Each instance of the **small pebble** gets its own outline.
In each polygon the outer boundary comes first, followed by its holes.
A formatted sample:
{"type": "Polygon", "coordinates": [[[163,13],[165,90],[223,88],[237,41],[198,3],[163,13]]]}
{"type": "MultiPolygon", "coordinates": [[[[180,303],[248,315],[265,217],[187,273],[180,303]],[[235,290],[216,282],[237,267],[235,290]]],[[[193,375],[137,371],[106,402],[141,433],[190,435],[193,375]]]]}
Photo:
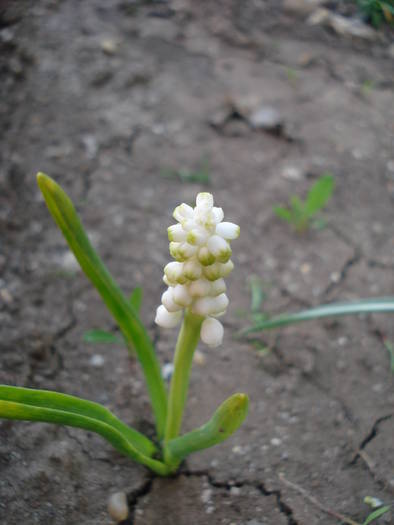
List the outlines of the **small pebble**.
{"type": "Polygon", "coordinates": [[[118,523],[124,520],[128,517],[129,513],[126,494],[123,492],[118,492],[111,495],[108,501],[108,511],[112,519],[117,523],[118,523]]]}
{"type": "Polygon", "coordinates": [[[330,278],[331,282],[336,283],[338,283],[340,279],[340,273],[338,272],[333,272],[330,274],[330,278]]]}
{"type": "Polygon", "coordinates": [[[392,172],[393,174],[394,172],[394,160],[391,160],[387,162],[387,167],[388,171],[392,172]]]}
{"type": "Polygon", "coordinates": [[[297,181],[302,179],[302,172],[300,168],[293,166],[288,166],[283,169],[281,174],[283,178],[287,179],[288,180],[297,181]]]}
{"type": "Polygon", "coordinates": [[[206,358],[204,354],[198,350],[196,350],[194,355],[193,358],[193,362],[198,365],[200,366],[204,366],[206,362],[206,358]]]}
{"type": "Polygon", "coordinates": [[[201,495],[201,499],[202,503],[206,504],[210,502],[212,495],[212,489],[204,489],[201,495]]]}
{"type": "Polygon", "coordinates": [[[116,53],[118,46],[118,42],[112,39],[108,39],[101,40],[101,48],[104,53],[110,55],[112,55],[116,53]]]}
{"type": "Polygon", "coordinates": [[[94,354],[90,359],[90,364],[95,367],[99,368],[103,366],[105,362],[105,361],[104,357],[98,354],[94,354]]]}
{"type": "Polygon", "coordinates": [[[174,370],[174,365],[171,363],[167,363],[163,365],[162,370],[162,376],[165,381],[170,381],[174,370]]]}
{"type": "Polygon", "coordinates": [[[281,439],[277,438],[272,438],[271,440],[271,444],[274,446],[280,446],[282,442],[281,439]]]}

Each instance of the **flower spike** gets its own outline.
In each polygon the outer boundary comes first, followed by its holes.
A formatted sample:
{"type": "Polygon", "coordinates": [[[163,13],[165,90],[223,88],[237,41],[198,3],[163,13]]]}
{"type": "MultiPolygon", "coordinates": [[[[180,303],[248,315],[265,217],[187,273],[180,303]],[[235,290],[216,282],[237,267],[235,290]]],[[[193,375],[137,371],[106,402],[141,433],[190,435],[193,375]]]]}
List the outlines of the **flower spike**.
{"type": "Polygon", "coordinates": [[[182,319],[181,311],[187,307],[191,312],[204,318],[201,329],[201,338],[208,346],[217,346],[221,344],[223,336],[223,326],[215,317],[224,314],[229,302],[225,293],[226,287],[223,277],[227,276],[233,269],[230,242],[238,237],[240,233],[239,226],[230,222],[222,222],[224,217],[223,210],[214,206],[214,200],[212,194],[204,192],[197,195],[195,208],[183,203],[175,209],[173,216],[178,222],[168,228],[168,236],[170,243],[170,254],[176,261],[168,263],[164,270],[164,282],[168,285],[168,289],[162,296],[162,304],[158,307],[155,322],[162,327],[173,327],[182,319]]]}

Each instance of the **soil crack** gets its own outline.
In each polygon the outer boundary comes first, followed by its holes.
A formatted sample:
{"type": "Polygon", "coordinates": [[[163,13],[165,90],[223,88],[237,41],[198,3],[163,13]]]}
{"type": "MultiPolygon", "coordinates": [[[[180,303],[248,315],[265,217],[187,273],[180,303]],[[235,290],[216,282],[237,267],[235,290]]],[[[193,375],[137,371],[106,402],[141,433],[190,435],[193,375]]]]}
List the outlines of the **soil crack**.
{"type": "Polygon", "coordinates": [[[254,488],[264,496],[275,496],[279,512],[283,514],[287,517],[288,525],[298,525],[298,522],[295,520],[293,511],[290,506],[283,501],[281,491],[278,489],[274,490],[270,490],[266,488],[263,482],[259,481],[252,481],[244,480],[231,482],[227,481],[218,481],[207,471],[202,470],[200,471],[191,471],[187,469],[180,471],[179,475],[183,475],[187,477],[205,477],[210,485],[214,488],[222,488],[229,491],[234,487],[240,488],[245,487],[250,487],[254,488]]]}
{"type": "Polygon", "coordinates": [[[356,453],[352,459],[349,465],[355,465],[357,461],[360,456],[360,452],[364,450],[369,443],[377,436],[379,432],[379,428],[382,423],[392,418],[394,414],[389,414],[376,419],[370,431],[366,436],[361,442],[358,448],[356,453]]]}

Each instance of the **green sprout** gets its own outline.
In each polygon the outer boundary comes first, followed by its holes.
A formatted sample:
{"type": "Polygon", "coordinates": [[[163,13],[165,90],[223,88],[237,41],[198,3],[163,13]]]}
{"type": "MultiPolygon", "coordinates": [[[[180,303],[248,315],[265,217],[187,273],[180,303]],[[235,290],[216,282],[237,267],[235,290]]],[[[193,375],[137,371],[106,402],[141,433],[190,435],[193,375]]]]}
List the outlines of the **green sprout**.
{"type": "MultiPolygon", "coordinates": [[[[164,327],[172,327],[183,319],[175,351],[174,368],[169,393],[165,384],[154,346],[139,316],[142,292],[134,290],[131,299],[125,297],[90,242],[70,199],[60,186],[42,172],[36,178],[49,210],[84,272],[96,289],[118,325],[130,353],[135,354],[142,367],[152,407],[156,429],[156,441],[152,440],[125,424],[100,404],[57,392],[4,385],[0,385],[0,417],[7,419],[37,421],[71,426],[97,433],[110,443],[114,448],[160,475],[165,476],[175,472],[181,463],[189,454],[215,445],[226,439],[240,427],[248,412],[248,398],[246,394],[236,393],[222,403],[217,409],[210,420],[197,429],[182,435],[181,427],[194,351],[200,339],[210,346],[216,346],[222,342],[223,327],[216,317],[224,313],[228,304],[224,279],[232,269],[230,241],[239,236],[239,226],[223,221],[223,210],[213,206],[213,196],[204,192],[198,195],[195,209],[183,203],[175,209],[174,216],[178,223],[167,229],[176,261],[166,265],[164,280],[168,287],[156,312],[156,323],[164,327]]],[[[113,334],[97,330],[89,335],[90,340],[114,342],[113,334]]]]}
{"type": "Polygon", "coordinates": [[[369,496],[364,497],[364,502],[372,508],[373,510],[366,518],[362,525],[368,525],[389,511],[392,505],[384,505],[382,501],[377,498],[369,496]]]}
{"type": "Polygon", "coordinates": [[[183,168],[175,170],[173,169],[166,169],[161,171],[160,176],[167,178],[177,179],[182,182],[187,183],[194,183],[208,185],[211,183],[209,168],[209,163],[205,160],[198,169],[194,170],[183,168]]]}
{"type": "MultiPolygon", "coordinates": [[[[351,315],[378,313],[394,313],[394,297],[382,297],[378,298],[361,299],[357,301],[336,303],[327,304],[293,313],[288,313],[272,317],[271,318],[264,313],[264,318],[255,320],[252,326],[241,331],[240,335],[243,336],[267,330],[279,328],[303,322],[327,318],[333,318],[351,315]]],[[[391,342],[385,339],[384,344],[390,355],[390,363],[391,371],[394,372],[394,347],[391,342]]]]}
{"type": "Polygon", "coordinates": [[[325,207],[332,195],[334,187],[334,177],[328,173],[324,173],[309,190],[304,202],[297,196],[290,197],[289,207],[276,206],[273,208],[276,215],[294,228],[296,232],[301,233],[305,231],[312,225],[317,227],[321,227],[325,224],[316,220],[316,215],[325,207]]]}
{"type": "Polygon", "coordinates": [[[357,4],[360,11],[367,21],[371,23],[375,28],[379,28],[383,22],[390,24],[394,24],[394,0],[357,0],[357,4]]]}
{"type": "MultiPolygon", "coordinates": [[[[101,344],[123,344],[125,341],[127,346],[127,340],[107,330],[101,329],[92,329],[83,333],[83,341],[87,343],[101,344]]],[[[129,299],[130,304],[134,308],[135,312],[139,315],[140,310],[142,302],[143,294],[142,288],[138,287],[133,290],[133,291],[129,299]]]]}

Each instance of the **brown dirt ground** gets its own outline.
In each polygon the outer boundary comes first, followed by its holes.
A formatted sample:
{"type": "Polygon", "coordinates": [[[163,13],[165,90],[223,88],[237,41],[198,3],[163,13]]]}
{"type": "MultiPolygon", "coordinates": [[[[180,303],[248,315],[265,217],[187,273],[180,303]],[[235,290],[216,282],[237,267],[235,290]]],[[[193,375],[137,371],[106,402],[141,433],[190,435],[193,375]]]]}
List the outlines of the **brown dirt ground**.
{"type": "MultiPolygon", "coordinates": [[[[238,312],[249,308],[248,275],[258,274],[270,288],[264,307],[272,313],[333,300],[393,294],[394,144],[393,59],[389,57],[387,36],[373,43],[347,40],[319,27],[311,27],[276,1],[133,1],[129,0],[1,2],[1,116],[2,150],[0,170],[0,379],[3,383],[59,390],[103,403],[127,422],[143,430],[151,427],[150,407],[139,368],[123,348],[84,345],[81,334],[90,327],[114,327],[110,318],[83,275],[76,269],[36,187],[34,174],[41,169],[59,181],[72,197],[97,248],[126,293],[136,285],[144,286],[143,318],[155,338],[161,362],[170,361],[177,331],[160,332],[153,325],[154,311],[165,285],[161,284],[162,267],[169,260],[166,233],[174,206],[181,201],[191,202],[198,191],[211,190],[228,217],[241,225],[242,236],[234,245],[236,268],[228,283],[231,303],[225,322],[225,343],[217,349],[200,348],[206,362],[194,366],[185,429],[201,424],[225,397],[236,391],[246,391],[251,397],[250,415],[241,430],[225,444],[190,457],[177,478],[155,479],[143,468],[120,456],[98,437],[82,431],[47,425],[0,421],[0,524],[110,524],[105,504],[110,493],[121,490],[128,494],[131,516],[127,524],[250,524],[328,525],[340,522],[324,510],[330,509],[362,523],[369,511],[362,498],[368,495],[392,502],[394,490],[394,400],[393,381],[383,337],[394,340],[392,317],[376,316],[302,325],[258,336],[272,349],[264,356],[250,342],[237,340],[234,334],[248,323],[238,312]],[[274,217],[272,207],[293,193],[302,194],[325,169],[336,175],[336,192],[326,211],[327,228],[298,237],[274,217]],[[240,119],[216,130],[208,123],[228,100],[249,106],[259,101],[276,108],[283,117],[285,133],[274,134],[252,130],[240,119]],[[212,179],[209,187],[163,178],[162,169],[196,169],[207,158],[212,179]],[[319,508],[284,479],[298,486],[321,503],[319,508]],[[99,353],[105,366],[94,367],[91,358],[99,353]]],[[[393,516],[387,513],[379,523],[392,523],[393,516]]]]}

